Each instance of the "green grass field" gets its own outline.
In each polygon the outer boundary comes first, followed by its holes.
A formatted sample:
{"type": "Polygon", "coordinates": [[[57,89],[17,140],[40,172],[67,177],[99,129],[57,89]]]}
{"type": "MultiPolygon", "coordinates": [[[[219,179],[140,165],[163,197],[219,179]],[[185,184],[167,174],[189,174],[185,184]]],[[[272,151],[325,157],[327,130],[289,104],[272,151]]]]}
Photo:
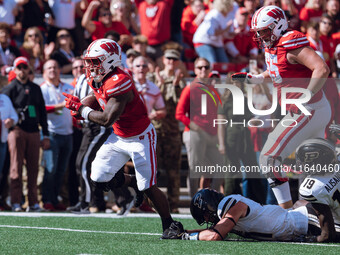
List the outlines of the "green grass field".
{"type": "MultiPolygon", "coordinates": [[[[146,217],[136,214],[131,214],[127,217],[118,218],[113,214],[100,214],[83,216],[70,214],[24,213],[0,213],[0,255],[13,254],[17,255],[26,254],[114,254],[120,255],[127,254],[232,254],[268,254],[272,255],[285,254],[340,254],[340,244],[312,244],[290,243],[260,242],[240,240],[235,241],[236,236],[232,234],[233,241],[214,242],[169,240],[160,240],[161,230],[161,220],[152,215],[146,217]]],[[[197,224],[187,216],[185,217],[178,216],[186,229],[198,228],[197,224]]]]}

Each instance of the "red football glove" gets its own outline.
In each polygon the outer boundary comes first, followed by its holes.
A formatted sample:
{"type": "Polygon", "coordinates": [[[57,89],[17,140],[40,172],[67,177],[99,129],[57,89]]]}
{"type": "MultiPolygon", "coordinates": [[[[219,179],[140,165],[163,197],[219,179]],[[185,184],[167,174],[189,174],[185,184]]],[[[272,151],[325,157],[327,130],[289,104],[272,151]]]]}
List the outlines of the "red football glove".
{"type": "Polygon", "coordinates": [[[82,105],[79,98],[69,94],[65,93],[62,94],[66,97],[65,99],[66,103],[65,107],[73,111],[74,111],[78,112],[80,107],[82,106],[82,105]]]}
{"type": "Polygon", "coordinates": [[[79,120],[84,120],[84,118],[78,113],[80,112],[75,111],[71,111],[71,115],[74,119],[79,120]]]}
{"type": "Polygon", "coordinates": [[[242,83],[246,81],[247,77],[248,74],[245,72],[237,72],[239,73],[235,73],[231,75],[231,80],[233,81],[237,81],[242,82],[242,83]]]}

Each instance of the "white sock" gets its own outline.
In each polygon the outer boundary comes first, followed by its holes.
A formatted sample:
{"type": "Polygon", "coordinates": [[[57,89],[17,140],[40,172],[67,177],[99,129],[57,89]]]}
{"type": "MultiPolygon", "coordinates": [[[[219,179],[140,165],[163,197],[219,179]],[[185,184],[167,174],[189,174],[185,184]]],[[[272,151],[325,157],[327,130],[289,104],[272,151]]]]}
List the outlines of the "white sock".
{"type": "Polygon", "coordinates": [[[281,204],[292,200],[290,190],[289,182],[286,182],[278,186],[272,188],[274,194],[277,200],[278,204],[281,204]]]}

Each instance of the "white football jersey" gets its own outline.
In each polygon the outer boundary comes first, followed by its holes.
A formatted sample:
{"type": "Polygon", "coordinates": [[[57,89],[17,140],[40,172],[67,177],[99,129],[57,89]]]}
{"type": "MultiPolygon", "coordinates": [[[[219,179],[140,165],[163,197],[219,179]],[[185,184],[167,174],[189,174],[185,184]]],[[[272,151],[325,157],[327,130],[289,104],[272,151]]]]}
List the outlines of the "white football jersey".
{"type": "Polygon", "coordinates": [[[335,224],[340,224],[340,172],[335,172],[330,174],[322,176],[317,176],[315,175],[306,177],[300,186],[299,191],[300,194],[303,199],[311,203],[316,203],[327,204],[330,208],[332,212],[335,224]]]}
{"type": "Polygon", "coordinates": [[[308,215],[306,207],[301,207],[294,210],[286,210],[277,205],[262,205],[254,201],[239,195],[230,195],[221,200],[218,206],[218,218],[223,218],[230,208],[240,201],[248,205],[248,211],[246,217],[240,218],[234,227],[232,232],[242,236],[249,237],[254,239],[263,240],[293,241],[299,239],[302,235],[306,235],[308,230],[308,215]]]}

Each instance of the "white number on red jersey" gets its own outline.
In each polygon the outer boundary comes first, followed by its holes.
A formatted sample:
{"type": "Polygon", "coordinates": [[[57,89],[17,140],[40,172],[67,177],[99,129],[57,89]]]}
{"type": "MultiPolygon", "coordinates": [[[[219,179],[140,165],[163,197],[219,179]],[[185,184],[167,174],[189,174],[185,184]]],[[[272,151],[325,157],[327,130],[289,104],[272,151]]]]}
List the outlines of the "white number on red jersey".
{"type": "Polygon", "coordinates": [[[282,78],[280,75],[278,67],[274,64],[277,64],[278,62],[278,60],[277,55],[268,53],[269,52],[265,52],[265,57],[268,68],[269,74],[273,82],[277,83],[281,83],[282,82],[282,78]]]}

